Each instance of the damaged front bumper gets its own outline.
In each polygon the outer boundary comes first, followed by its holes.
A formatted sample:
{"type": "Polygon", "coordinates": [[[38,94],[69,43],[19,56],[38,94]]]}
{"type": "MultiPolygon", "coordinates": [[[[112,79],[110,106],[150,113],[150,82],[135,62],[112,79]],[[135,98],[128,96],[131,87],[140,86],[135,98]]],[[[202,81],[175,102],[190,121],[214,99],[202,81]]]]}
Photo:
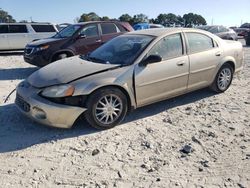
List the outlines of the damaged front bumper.
{"type": "Polygon", "coordinates": [[[24,81],[17,86],[16,93],[16,98],[15,103],[22,113],[38,122],[49,126],[61,128],[71,128],[75,121],[83,112],[87,110],[86,108],[79,107],[60,104],[55,103],[48,100],[38,95],[40,91],[40,89],[35,88],[31,86],[26,82],[24,81]]]}

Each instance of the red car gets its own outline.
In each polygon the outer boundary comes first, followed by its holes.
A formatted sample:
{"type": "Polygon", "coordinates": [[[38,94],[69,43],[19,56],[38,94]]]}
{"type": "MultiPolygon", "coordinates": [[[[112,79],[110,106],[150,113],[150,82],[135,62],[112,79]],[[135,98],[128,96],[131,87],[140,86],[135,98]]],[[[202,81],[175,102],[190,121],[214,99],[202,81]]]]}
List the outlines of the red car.
{"type": "Polygon", "coordinates": [[[50,38],[33,41],[26,46],[24,54],[24,60],[29,63],[38,66],[44,66],[54,61],[68,57],[80,54],[86,54],[94,50],[106,42],[113,38],[126,32],[133,31],[133,29],[128,22],[108,21],[93,21],[91,22],[86,22],[74,24],[68,26],[60,31],[54,36],[50,38]]]}
{"type": "Polygon", "coordinates": [[[250,23],[246,23],[242,24],[238,29],[237,27],[235,30],[239,37],[240,36],[246,37],[248,32],[250,31],[250,23]]]}

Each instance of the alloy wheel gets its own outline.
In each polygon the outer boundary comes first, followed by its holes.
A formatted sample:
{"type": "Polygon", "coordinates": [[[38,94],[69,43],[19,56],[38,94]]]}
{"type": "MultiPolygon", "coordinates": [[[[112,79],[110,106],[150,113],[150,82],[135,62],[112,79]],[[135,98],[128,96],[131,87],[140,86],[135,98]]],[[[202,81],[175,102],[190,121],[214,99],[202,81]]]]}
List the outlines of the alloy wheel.
{"type": "Polygon", "coordinates": [[[118,119],[121,114],[123,108],[122,104],[122,100],[117,96],[113,94],[108,94],[110,95],[106,95],[99,100],[96,105],[95,112],[95,116],[97,120],[101,123],[106,125],[111,124],[118,119]]]}
{"type": "Polygon", "coordinates": [[[232,73],[230,69],[231,68],[225,67],[224,70],[223,68],[219,74],[217,81],[217,85],[219,89],[223,91],[227,89],[227,88],[230,84],[232,77],[232,73]]]}

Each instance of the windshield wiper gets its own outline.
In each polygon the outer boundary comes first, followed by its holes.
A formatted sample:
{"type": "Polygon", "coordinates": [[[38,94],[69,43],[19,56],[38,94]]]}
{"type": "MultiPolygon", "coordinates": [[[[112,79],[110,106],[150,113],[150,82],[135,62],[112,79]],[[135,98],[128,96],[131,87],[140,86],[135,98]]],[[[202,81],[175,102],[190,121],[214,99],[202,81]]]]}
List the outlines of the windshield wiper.
{"type": "Polygon", "coordinates": [[[117,67],[122,67],[130,65],[131,64],[126,64],[122,61],[113,63],[109,63],[105,60],[94,57],[92,57],[91,58],[90,53],[89,53],[85,55],[80,55],[80,58],[85,60],[97,63],[108,64],[114,64],[119,66],[117,67]]]}
{"type": "Polygon", "coordinates": [[[83,59],[87,59],[85,60],[90,61],[98,63],[106,63],[106,61],[95,57],[91,57],[89,52],[88,54],[79,56],[83,59]]]}
{"type": "Polygon", "coordinates": [[[101,63],[106,63],[106,61],[95,57],[91,57],[89,56],[86,58],[94,62],[101,63]]]}

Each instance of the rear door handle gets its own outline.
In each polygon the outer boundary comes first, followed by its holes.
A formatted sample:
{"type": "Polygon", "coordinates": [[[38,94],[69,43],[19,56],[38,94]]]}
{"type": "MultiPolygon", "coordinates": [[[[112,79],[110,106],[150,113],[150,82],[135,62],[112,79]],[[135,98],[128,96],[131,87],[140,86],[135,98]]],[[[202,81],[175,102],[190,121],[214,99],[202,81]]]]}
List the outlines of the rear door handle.
{"type": "Polygon", "coordinates": [[[185,63],[185,61],[180,61],[176,63],[178,67],[179,66],[183,66],[185,63]]]}
{"type": "Polygon", "coordinates": [[[221,56],[221,51],[219,51],[214,54],[217,56],[221,56]]]}

